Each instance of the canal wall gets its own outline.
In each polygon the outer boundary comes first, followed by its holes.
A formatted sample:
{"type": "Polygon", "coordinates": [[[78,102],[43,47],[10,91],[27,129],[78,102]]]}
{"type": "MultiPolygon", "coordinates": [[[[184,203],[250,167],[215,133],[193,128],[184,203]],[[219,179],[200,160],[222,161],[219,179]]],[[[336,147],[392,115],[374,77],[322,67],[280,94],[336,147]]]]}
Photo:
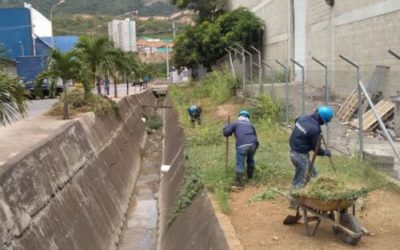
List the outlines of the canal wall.
{"type": "Polygon", "coordinates": [[[141,118],[143,111],[142,105],[155,105],[156,100],[152,92],[148,91],[140,94],[119,99],[120,118],[104,117],[97,117],[91,112],[69,121],[58,121],[40,117],[11,126],[0,133],[1,146],[0,167],[0,249],[83,249],[88,250],[115,249],[122,228],[130,197],[140,166],[140,156],[146,137],[146,128],[141,118]],[[15,131],[18,127],[27,129],[15,131]]]}
{"type": "MultiPolygon", "coordinates": [[[[158,250],[195,249],[202,249],[206,250],[213,249],[244,249],[237,238],[228,218],[219,211],[206,191],[202,191],[196,196],[188,207],[169,225],[168,220],[170,219],[180,195],[180,191],[184,182],[185,174],[185,157],[184,150],[185,142],[184,131],[179,125],[178,113],[172,108],[166,108],[164,118],[164,127],[165,133],[163,149],[163,164],[170,166],[169,171],[163,174],[161,178],[159,194],[159,217],[158,250]]],[[[165,100],[164,106],[169,107],[173,106],[169,98],[165,100]]]]}

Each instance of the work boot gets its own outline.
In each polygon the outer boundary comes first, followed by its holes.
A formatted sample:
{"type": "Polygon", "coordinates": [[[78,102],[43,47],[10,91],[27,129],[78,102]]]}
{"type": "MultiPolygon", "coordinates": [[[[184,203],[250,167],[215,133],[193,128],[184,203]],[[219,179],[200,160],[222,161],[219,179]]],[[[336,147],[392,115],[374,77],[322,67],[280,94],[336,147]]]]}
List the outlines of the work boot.
{"type": "Polygon", "coordinates": [[[232,191],[238,191],[242,189],[243,188],[242,183],[241,176],[243,175],[240,173],[236,173],[235,185],[233,186],[232,187],[232,191]]]}
{"type": "Polygon", "coordinates": [[[253,177],[254,167],[248,167],[247,170],[247,176],[248,180],[251,180],[253,177]]]}

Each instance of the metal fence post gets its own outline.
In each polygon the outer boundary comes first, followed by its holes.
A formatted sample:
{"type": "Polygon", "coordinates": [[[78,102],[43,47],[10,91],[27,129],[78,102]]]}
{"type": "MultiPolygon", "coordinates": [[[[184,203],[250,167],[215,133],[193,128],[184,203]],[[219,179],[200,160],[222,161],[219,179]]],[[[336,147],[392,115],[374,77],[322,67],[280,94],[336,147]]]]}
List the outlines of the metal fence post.
{"type": "Polygon", "coordinates": [[[302,74],[302,114],[306,113],[305,112],[305,73],[304,66],[297,61],[292,58],[289,59],[296,65],[301,68],[302,74]]]}
{"type": "Polygon", "coordinates": [[[242,67],[243,71],[242,75],[243,73],[242,80],[242,90],[244,94],[245,90],[245,57],[244,53],[242,53],[234,48],[230,46],[228,47],[233,50],[233,52],[234,50],[236,55],[236,53],[242,56],[242,67]]]}
{"type": "Polygon", "coordinates": [[[328,67],[327,65],[323,63],[319,60],[314,57],[312,57],[313,60],[324,68],[325,72],[325,105],[328,105],[329,101],[329,97],[328,80],[328,67]]]}
{"type": "MultiPolygon", "coordinates": [[[[314,57],[312,57],[312,61],[313,60],[317,63],[324,68],[325,74],[325,105],[328,106],[329,102],[329,96],[328,79],[328,67],[327,65],[323,63],[319,60],[314,57]]],[[[330,136],[329,127],[327,123],[326,125],[327,131],[327,143],[329,146],[330,136]]]]}
{"type": "Polygon", "coordinates": [[[236,46],[242,49],[242,53],[245,54],[249,55],[250,63],[250,85],[253,84],[253,80],[252,75],[253,70],[252,63],[253,65],[252,54],[250,52],[245,49],[244,48],[244,47],[238,44],[236,46]]]}
{"type": "MultiPolygon", "coordinates": [[[[272,66],[266,62],[264,61],[262,61],[263,66],[264,65],[271,70],[272,73],[274,73],[274,70],[272,66]]],[[[270,93],[271,97],[274,98],[274,85],[273,81],[271,82],[270,93]]]]}
{"type": "Polygon", "coordinates": [[[234,69],[232,57],[231,51],[226,48],[225,47],[225,52],[226,50],[229,55],[229,59],[232,72],[233,75],[236,80],[236,78],[235,69],[234,69]]]}
{"type": "Polygon", "coordinates": [[[263,91],[262,80],[263,71],[262,62],[261,51],[260,51],[253,46],[251,46],[252,49],[258,53],[258,63],[259,73],[258,71],[259,75],[259,94],[261,95],[263,91]]]}
{"type": "Polygon", "coordinates": [[[339,55],[339,57],[357,69],[357,83],[358,103],[358,112],[359,128],[359,132],[360,152],[360,156],[362,160],[363,158],[363,151],[364,147],[363,134],[363,115],[362,110],[363,112],[362,103],[362,91],[361,87],[359,83],[361,80],[360,68],[358,64],[355,63],[349,59],[342,55],[339,55]]]}
{"type": "Polygon", "coordinates": [[[289,100],[288,85],[288,81],[289,77],[288,72],[288,67],[284,65],[284,64],[277,60],[275,60],[283,69],[284,67],[285,75],[285,106],[286,126],[289,126],[289,100]]]}

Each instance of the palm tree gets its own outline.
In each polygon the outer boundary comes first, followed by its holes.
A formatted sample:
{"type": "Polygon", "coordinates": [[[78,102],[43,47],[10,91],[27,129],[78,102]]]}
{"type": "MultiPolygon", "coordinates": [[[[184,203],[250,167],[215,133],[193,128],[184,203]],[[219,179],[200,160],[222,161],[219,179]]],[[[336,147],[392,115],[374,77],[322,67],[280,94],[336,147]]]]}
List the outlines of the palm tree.
{"type": "Polygon", "coordinates": [[[115,49],[113,53],[113,58],[114,66],[116,71],[113,75],[114,81],[114,96],[115,98],[118,97],[117,88],[117,82],[119,78],[119,76],[124,74],[126,68],[125,61],[126,57],[126,53],[123,50],[119,49],[115,49]]]}
{"type": "Polygon", "coordinates": [[[23,85],[20,84],[16,78],[11,77],[5,73],[0,69],[0,124],[4,126],[5,125],[18,118],[17,116],[18,114],[24,116],[26,113],[27,108],[26,103],[27,96],[28,94],[23,85]]]}
{"type": "Polygon", "coordinates": [[[128,78],[136,76],[136,77],[140,75],[141,70],[141,66],[135,54],[131,52],[129,52],[125,54],[125,64],[124,73],[128,78]]]}
{"type": "Polygon", "coordinates": [[[114,80],[114,97],[118,97],[117,88],[117,84],[119,80],[123,77],[125,82],[127,81],[127,78],[133,75],[138,75],[139,69],[139,65],[137,60],[134,54],[130,52],[125,52],[118,48],[116,48],[109,52],[109,57],[104,60],[101,64],[101,70],[106,77],[111,76],[114,80]]]}
{"type": "Polygon", "coordinates": [[[112,43],[105,37],[97,38],[93,38],[85,36],[82,36],[79,41],[76,47],[77,49],[78,57],[85,61],[88,64],[93,76],[94,76],[98,94],[101,94],[101,89],[100,85],[101,79],[101,72],[100,68],[102,63],[107,60],[108,60],[112,53],[112,43]]]}
{"type": "Polygon", "coordinates": [[[69,119],[68,108],[67,84],[67,82],[70,80],[76,79],[77,74],[79,66],[80,66],[77,60],[77,58],[73,51],[67,52],[68,53],[63,53],[57,50],[53,50],[50,55],[50,60],[48,69],[44,74],[51,78],[61,78],[64,92],[63,94],[64,98],[63,97],[64,105],[64,110],[63,119],[69,119]]]}
{"type": "Polygon", "coordinates": [[[56,95],[56,84],[58,80],[58,77],[55,76],[46,71],[44,71],[37,75],[35,79],[34,91],[35,95],[42,95],[42,93],[41,89],[44,81],[47,80],[48,82],[49,93],[49,97],[54,98],[56,95]]]}

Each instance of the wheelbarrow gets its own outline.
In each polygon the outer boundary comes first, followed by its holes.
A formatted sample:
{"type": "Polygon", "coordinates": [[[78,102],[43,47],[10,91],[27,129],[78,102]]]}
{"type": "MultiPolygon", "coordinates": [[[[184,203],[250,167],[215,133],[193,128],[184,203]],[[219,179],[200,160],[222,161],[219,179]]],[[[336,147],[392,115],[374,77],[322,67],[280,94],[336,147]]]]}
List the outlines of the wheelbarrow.
{"type": "Polygon", "coordinates": [[[285,225],[296,224],[302,217],[300,213],[302,212],[307,236],[314,236],[321,222],[322,221],[326,222],[332,226],[332,230],[335,235],[339,236],[341,240],[350,245],[357,245],[361,239],[362,235],[366,230],[362,228],[355,215],[355,206],[354,204],[356,200],[337,200],[323,201],[316,199],[303,196],[293,196],[293,197],[278,191],[279,194],[290,200],[295,198],[296,204],[296,216],[288,215],[283,222],[285,225]],[[317,221],[314,226],[309,223],[317,221]],[[348,212],[349,208],[352,208],[352,213],[348,212]]]}

